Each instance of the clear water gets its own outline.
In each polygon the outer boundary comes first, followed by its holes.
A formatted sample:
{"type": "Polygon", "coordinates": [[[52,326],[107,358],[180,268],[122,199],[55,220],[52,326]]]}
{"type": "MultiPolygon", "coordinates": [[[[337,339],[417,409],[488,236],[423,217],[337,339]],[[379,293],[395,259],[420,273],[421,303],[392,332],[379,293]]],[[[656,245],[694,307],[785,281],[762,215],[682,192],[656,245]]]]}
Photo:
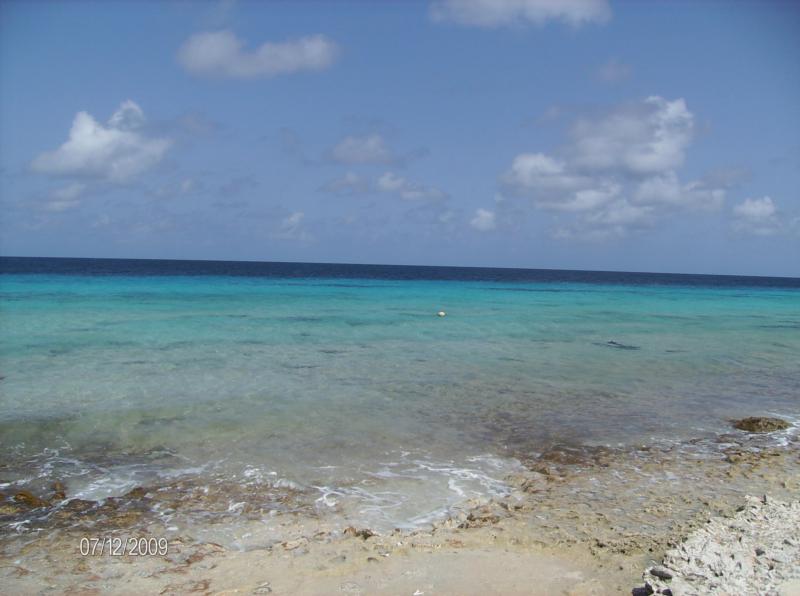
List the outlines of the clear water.
{"type": "Polygon", "coordinates": [[[412,525],[431,519],[465,497],[504,492],[503,478],[518,460],[554,445],[620,445],[686,439],[729,430],[729,418],[765,414],[800,419],[800,280],[580,273],[337,266],[262,266],[221,263],[179,266],[174,263],[3,259],[0,294],[0,486],[25,486],[57,477],[67,484],[70,495],[94,499],[122,494],[135,486],[183,477],[270,487],[295,487],[314,495],[321,509],[344,501],[376,526],[412,525]]]}

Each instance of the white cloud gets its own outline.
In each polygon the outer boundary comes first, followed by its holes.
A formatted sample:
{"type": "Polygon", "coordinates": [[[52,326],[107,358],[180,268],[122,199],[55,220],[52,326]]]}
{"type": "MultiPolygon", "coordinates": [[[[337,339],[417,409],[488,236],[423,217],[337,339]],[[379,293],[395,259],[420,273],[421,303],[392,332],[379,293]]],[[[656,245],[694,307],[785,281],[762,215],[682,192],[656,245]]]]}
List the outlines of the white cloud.
{"type": "Polygon", "coordinates": [[[772,199],[768,195],[760,198],[748,198],[733,208],[734,217],[733,228],[738,231],[763,236],[773,235],[782,231],[781,223],[777,216],[779,211],[772,199]]]}
{"type": "Polygon", "coordinates": [[[301,210],[290,214],[281,220],[280,225],[275,237],[281,239],[307,241],[311,240],[311,236],[306,230],[303,225],[305,214],[301,210]]]}
{"type": "Polygon", "coordinates": [[[304,218],[304,212],[295,212],[283,219],[281,226],[281,229],[287,231],[291,231],[296,229],[300,224],[304,218]]]}
{"type": "Polygon", "coordinates": [[[736,215],[742,218],[752,220],[762,220],[770,218],[774,216],[776,212],[776,207],[773,201],[770,197],[766,196],[758,199],[747,198],[741,203],[735,206],[733,210],[736,215]]]}
{"type": "Polygon", "coordinates": [[[333,64],[339,52],[337,44],[322,35],[314,35],[278,43],[266,42],[251,52],[243,49],[244,43],[230,30],[193,34],[181,47],[178,52],[178,61],[189,73],[205,76],[242,79],[273,76],[307,70],[322,70],[333,64]]]}
{"type": "Polygon", "coordinates": [[[320,190],[331,193],[343,195],[348,195],[359,194],[367,192],[370,186],[369,181],[353,172],[348,172],[343,176],[330,181],[323,185],[320,190]]]}
{"type": "Polygon", "coordinates": [[[75,116],[67,141],[56,150],[43,153],[34,159],[31,166],[34,171],[54,175],[93,177],[115,182],[124,182],[154,166],[161,160],[171,145],[171,141],[163,138],[150,138],[140,131],[144,121],[144,115],[139,105],[127,99],[111,117],[105,127],[86,112],[82,111],[75,116]]]}
{"type": "Polygon", "coordinates": [[[63,187],[57,189],[53,191],[52,195],[54,199],[68,201],[75,200],[82,194],[86,187],[85,184],[75,182],[63,187]]]}
{"type": "Polygon", "coordinates": [[[62,212],[77,207],[81,202],[77,200],[54,200],[46,202],[43,206],[43,210],[53,212],[62,212]]]}
{"type": "Polygon", "coordinates": [[[431,17],[436,21],[446,21],[463,25],[492,28],[528,24],[542,25],[549,21],[559,21],[575,27],[590,23],[605,23],[611,18],[611,10],[607,0],[435,0],[431,6],[431,17]]]}
{"type": "Polygon", "coordinates": [[[409,201],[432,200],[441,200],[447,197],[446,193],[435,187],[421,185],[412,182],[407,179],[392,172],[386,172],[378,178],[376,185],[377,189],[381,192],[395,194],[401,198],[409,201]]]}
{"type": "Polygon", "coordinates": [[[50,194],[50,200],[45,201],[42,206],[43,211],[58,212],[62,212],[76,207],[81,204],[80,197],[86,188],[86,184],[75,182],[53,190],[50,194]]]}
{"type": "Polygon", "coordinates": [[[119,109],[111,116],[108,123],[109,127],[120,130],[131,131],[142,127],[145,122],[145,117],[143,111],[136,103],[131,100],[126,100],[121,104],[119,109]]]}
{"type": "Polygon", "coordinates": [[[379,178],[377,183],[378,189],[384,192],[396,192],[401,190],[409,184],[406,179],[391,172],[386,172],[379,178]]]}
{"type": "Polygon", "coordinates": [[[595,77],[599,80],[606,83],[614,83],[623,81],[631,76],[632,70],[630,66],[615,59],[611,59],[597,68],[595,71],[595,77]]]}
{"type": "Polygon", "coordinates": [[[653,95],[640,102],[619,107],[604,117],[597,120],[580,119],[572,129],[571,157],[574,164],[582,168],[600,170],[613,168],[623,170],[635,175],[660,173],[682,166],[685,150],[691,142],[693,131],[693,116],[682,99],[671,101],[653,95]]]}
{"type": "Polygon", "coordinates": [[[634,191],[633,195],[636,203],[669,205],[677,207],[686,207],[691,209],[710,210],[720,209],[724,201],[726,191],[721,188],[709,188],[699,181],[693,181],[682,185],[674,171],[670,171],[661,175],[649,177],[641,181],[634,191]]]}
{"type": "Polygon", "coordinates": [[[341,163],[352,164],[367,164],[371,163],[386,164],[391,163],[395,161],[395,157],[381,136],[377,134],[373,134],[361,137],[349,136],[338,143],[333,149],[331,153],[334,160],[341,163]]]}
{"type": "Polygon", "coordinates": [[[496,217],[495,212],[480,208],[476,210],[475,215],[470,221],[470,225],[474,228],[480,231],[490,231],[496,229],[496,217]]]}
{"type": "Polygon", "coordinates": [[[546,155],[542,153],[527,153],[518,155],[513,161],[510,169],[503,177],[503,182],[519,192],[529,189],[556,191],[574,190],[586,184],[588,180],[585,176],[567,172],[567,164],[563,161],[546,155]]]}
{"type": "Polygon", "coordinates": [[[652,225],[660,217],[679,210],[712,211],[722,207],[726,191],[705,181],[681,182],[675,170],[685,161],[685,153],[692,141],[694,117],[683,99],[669,100],[653,96],[639,102],[617,106],[599,117],[579,119],[571,128],[568,141],[556,156],[539,153],[523,153],[514,158],[509,168],[500,178],[505,196],[530,197],[538,208],[572,214],[577,218],[572,233],[568,225],[561,225],[560,237],[584,235],[599,237],[624,235],[627,230],[652,225]]]}
{"type": "Polygon", "coordinates": [[[511,168],[500,178],[509,195],[533,196],[538,206],[548,209],[566,211],[587,211],[606,203],[620,194],[620,185],[611,181],[581,174],[571,169],[566,162],[540,153],[519,155],[513,160],[511,168]]]}
{"type": "Polygon", "coordinates": [[[590,213],[585,220],[591,223],[612,226],[619,226],[624,227],[637,225],[648,223],[653,211],[653,207],[633,205],[625,200],[619,200],[604,207],[600,210],[590,213]]]}

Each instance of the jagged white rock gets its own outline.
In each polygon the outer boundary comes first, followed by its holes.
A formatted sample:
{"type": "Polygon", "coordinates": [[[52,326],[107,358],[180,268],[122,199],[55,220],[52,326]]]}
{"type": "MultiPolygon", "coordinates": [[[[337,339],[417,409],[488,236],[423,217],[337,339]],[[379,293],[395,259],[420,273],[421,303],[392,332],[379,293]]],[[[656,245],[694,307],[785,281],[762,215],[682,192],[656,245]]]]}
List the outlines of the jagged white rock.
{"type": "Polygon", "coordinates": [[[642,576],[646,586],[636,592],[644,594],[659,594],[677,596],[737,594],[762,594],[788,596],[796,594],[800,581],[800,501],[786,503],[765,497],[746,497],[746,505],[732,517],[712,519],[703,527],[690,534],[682,544],[666,553],[661,565],[648,568],[642,576]]]}

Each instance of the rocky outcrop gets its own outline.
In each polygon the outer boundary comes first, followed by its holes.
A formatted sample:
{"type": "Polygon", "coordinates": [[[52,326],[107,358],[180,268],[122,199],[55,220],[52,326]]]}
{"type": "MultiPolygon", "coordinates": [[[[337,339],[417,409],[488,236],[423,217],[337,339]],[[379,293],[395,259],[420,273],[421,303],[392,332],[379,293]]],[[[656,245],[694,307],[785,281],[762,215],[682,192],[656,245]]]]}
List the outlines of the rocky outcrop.
{"type": "Polygon", "coordinates": [[[768,417],[749,417],[742,419],[733,421],[733,426],[740,430],[753,433],[765,433],[788,429],[791,425],[784,420],[778,418],[768,417]]]}
{"type": "Polygon", "coordinates": [[[747,497],[747,504],[732,517],[711,519],[708,524],[689,535],[685,542],[667,552],[661,565],[648,568],[643,574],[644,586],[634,590],[634,594],[685,596],[705,594],[773,594],[789,596],[800,581],[800,502],[786,503],[766,498],[747,497]]]}

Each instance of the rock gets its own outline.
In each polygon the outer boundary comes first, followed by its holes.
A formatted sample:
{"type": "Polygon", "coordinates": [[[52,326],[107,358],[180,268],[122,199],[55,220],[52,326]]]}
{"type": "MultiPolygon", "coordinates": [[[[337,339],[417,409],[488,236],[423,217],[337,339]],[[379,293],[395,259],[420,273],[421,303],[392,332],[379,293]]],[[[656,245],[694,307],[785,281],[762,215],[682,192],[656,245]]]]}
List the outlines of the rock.
{"type": "Polygon", "coordinates": [[[785,543],[786,539],[795,535],[800,524],[800,501],[782,502],[772,497],[767,498],[750,496],[745,498],[745,506],[726,516],[715,517],[691,533],[675,547],[665,553],[662,565],[647,569],[642,576],[644,587],[634,594],[651,594],[678,596],[687,596],[695,594],[784,594],[781,588],[785,582],[796,578],[797,562],[800,558],[800,547],[785,543]]]}
{"type": "Polygon", "coordinates": [[[66,487],[59,481],[55,481],[52,486],[53,493],[52,500],[62,501],[66,499],[66,487]]]}
{"type": "Polygon", "coordinates": [[[303,537],[296,539],[287,541],[282,543],[282,544],[286,550],[294,550],[302,546],[306,545],[308,541],[303,537]]]}
{"type": "Polygon", "coordinates": [[[784,420],[778,418],[764,417],[749,417],[742,419],[733,421],[733,426],[740,430],[753,433],[765,433],[788,429],[791,425],[784,420]]]}
{"type": "Polygon", "coordinates": [[[55,518],[63,520],[68,519],[74,516],[86,513],[98,506],[96,502],[82,499],[72,499],[54,513],[55,518]]]}
{"type": "Polygon", "coordinates": [[[796,578],[786,581],[779,586],[778,585],[777,593],[781,596],[800,596],[800,578],[796,578]]]}
{"type": "Polygon", "coordinates": [[[625,344],[611,340],[604,345],[618,349],[627,350],[638,350],[641,349],[637,346],[625,344]]]}
{"type": "Polygon", "coordinates": [[[140,499],[146,496],[148,492],[146,488],[139,486],[126,493],[125,497],[132,499],[140,499]]]}
{"type": "Polygon", "coordinates": [[[0,516],[12,516],[21,513],[24,509],[21,505],[13,503],[2,503],[0,506],[0,516]]]}
{"type": "Polygon", "coordinates": [[[34,495],[28,491],[23,490],[17,492],[14,497],[15,501],[23,504],[33,508],[40,508],[45,507],[49,504],[42,499],[34,495]]]}
{"type": "Polygon", "coordinates": [[[662,566],[657,566],[650,569],[650,574],[660,579],[669,580],[673,578],[673,574],[669,570],[662,566]]]}
{"type": "Polygon", "coordinates": [[[368,529],[364,529],[358,530],[352,526],[348,526],[342,533],[346,536],[350,536],[359,537],[365,540],[375,535],[372,531],[368,529]]]}

